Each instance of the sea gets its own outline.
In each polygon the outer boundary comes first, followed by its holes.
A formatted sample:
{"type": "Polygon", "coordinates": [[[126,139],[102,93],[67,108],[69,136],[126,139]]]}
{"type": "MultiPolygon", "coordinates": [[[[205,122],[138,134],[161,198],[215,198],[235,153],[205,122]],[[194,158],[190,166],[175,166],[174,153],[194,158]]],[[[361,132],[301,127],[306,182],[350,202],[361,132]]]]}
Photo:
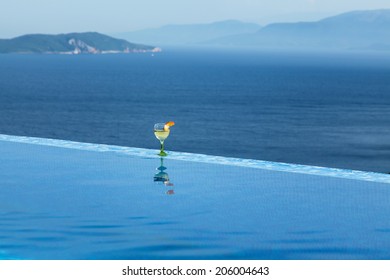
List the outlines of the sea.
{"type": "Polygon", "coordinates": [[[154,149],[159,150],[159,143],[153,133],[154,123],[172,121],[176,122],[164,147],[169,151],[176,151],[224,156],[388,173],[390,172],[390,53],[349,52],[325,52],[215,49],[195,48],[167,48],[160,53],[109,54],[103,55],[70,55],[0,54],[0,134],[21,135],[154,149]]]}

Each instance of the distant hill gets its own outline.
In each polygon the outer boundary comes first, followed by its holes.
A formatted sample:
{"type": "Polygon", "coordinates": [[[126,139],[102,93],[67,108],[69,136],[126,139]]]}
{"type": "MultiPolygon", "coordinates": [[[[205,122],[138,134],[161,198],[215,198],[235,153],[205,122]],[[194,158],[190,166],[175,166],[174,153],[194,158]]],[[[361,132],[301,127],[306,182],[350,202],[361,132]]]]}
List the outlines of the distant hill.
{"type": "Polygon", "coordinates": [[[0,39],[0,53],[58,53],[62,54],[97,53],[122,53],[135,52],[158,51],[160,49],[150,46],[130,43],[124,40],[113,38],[109,36],[94,32],[89,32],[85,33],[75,33],[55,35],[48,35],[38,34],[26,35],[10,39],[0,39]]]}
{"type": "Polygon", "coordinates": [[[180,45],[197,44],[197,43],[215,39],[221,37],[238,34],[253,33],[259,30],[262,27],[253,23],[249,23],[233,20],[227,20],[229,21],[224,21],[207,24],[175,25],[167,25],[160,28],[142,30],[138,31],[116,34],[116,36],[135,42],[143,42],[148,44],[161,45],[180,45]]]}
{"type": "Polygon", "coordinates": [[[242,34],[234,36],[229,36],[205,42],[207,44],[235,46],[252,46],[268,48],[293,48],[338,49],[373,49],[390,50],[390,10],[373,10],[369,11],[358,11],[350,12],[327,18],[314,22],[278,23],[268,25],[256,32],[251,34],[242,34]]]}

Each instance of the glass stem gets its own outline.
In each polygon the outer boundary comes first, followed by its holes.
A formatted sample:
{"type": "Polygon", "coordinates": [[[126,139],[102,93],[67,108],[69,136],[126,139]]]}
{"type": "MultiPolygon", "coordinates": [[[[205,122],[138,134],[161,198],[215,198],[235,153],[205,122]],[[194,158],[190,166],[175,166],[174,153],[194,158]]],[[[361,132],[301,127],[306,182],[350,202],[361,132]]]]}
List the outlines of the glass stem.
{"type": "Polygon", "coordinates": [[[164,141],[160,141],[161,145],[160,152],[164,152],[164,141]]]}

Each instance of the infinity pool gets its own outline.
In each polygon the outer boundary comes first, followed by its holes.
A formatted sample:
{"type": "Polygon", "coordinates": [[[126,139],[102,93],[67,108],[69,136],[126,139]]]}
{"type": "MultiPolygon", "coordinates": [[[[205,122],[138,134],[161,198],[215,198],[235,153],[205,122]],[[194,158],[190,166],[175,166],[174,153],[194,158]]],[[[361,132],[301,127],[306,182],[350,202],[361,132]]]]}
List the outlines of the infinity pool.
{"type": "Polygon", "coordinates": [[[249,160],[233,159],[192,154],[172,152],[163,161],[151,150],[34,138],[0,135],[0,259],[220,259],[390,259],[390,175],[249,160]]]}

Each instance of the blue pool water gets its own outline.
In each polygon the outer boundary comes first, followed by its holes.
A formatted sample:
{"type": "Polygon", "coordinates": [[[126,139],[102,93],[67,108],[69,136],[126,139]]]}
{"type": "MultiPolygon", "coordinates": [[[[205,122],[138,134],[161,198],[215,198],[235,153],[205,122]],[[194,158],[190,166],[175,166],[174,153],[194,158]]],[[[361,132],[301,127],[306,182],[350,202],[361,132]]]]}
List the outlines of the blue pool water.
{"type": "Polygon", "coordinates": [[[0,135],[0,259],[390,259],[390,203],[390,175],[281,164],[271,162],[251,161],[172,152],[163,162],[163,168],[155,150],[150,150],[42,139],[24,138],[0,135]]]}
{"type": "Polygon", "coordinates": [[[88,56],[0,55],[0,133],[6,134],[32,136],[145,148],[153,148],[158,144],[151,131],[155,122],[176,121],[175,132],[167,141],[167,147],[179,151],[231,157],[246,158],[390,173],[390,134],[386,132],[390,126],[390,54],[350,53],[291,53],[215,50],[187,50],[167,49],[154,56],[146,54],[88,56]]]}

